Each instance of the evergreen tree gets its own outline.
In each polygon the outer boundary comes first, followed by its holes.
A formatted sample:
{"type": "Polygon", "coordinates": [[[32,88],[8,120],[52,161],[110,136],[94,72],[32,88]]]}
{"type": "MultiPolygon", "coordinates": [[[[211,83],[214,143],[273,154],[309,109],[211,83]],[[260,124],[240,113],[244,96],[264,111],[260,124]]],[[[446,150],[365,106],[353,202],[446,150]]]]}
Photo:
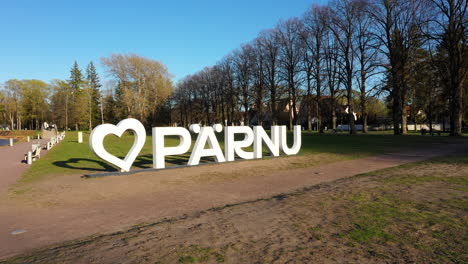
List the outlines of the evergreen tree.
{"type": "Polygon", "coordinates": [[[87,118],[85,105],[86,105],[86,99],[85,95],[83,91],[83,85],[85,84],[83,80],[83,75],[79,67],[77,62],[75,61],[73,66],[70,72],[70,78],[68,81],[70,90],[68,94],[68,100],[67,100],[69,120],[70,123],[75,125],[75,129],[78,130],[80,126],[85,126],[87,118]]]}
{"type": "Polygon", "coordinates": [[[101,101],[101,95],[100,88],[101,86],[98,74],[97,75],[96,69],[92,61],[88,65],[86,71],[86,76],[88,95],[88,104],[89,110],[88,108],[89,128],[90,130],[94,127],[92,126],[103,122],[103,117],[101,101]]]}
{"type": "Polygon", "coordinates": [[[79,67],[77,62],[75,61],[73,66],[70,72],[71,73],[69,82],[71,90],[74,91],[78,91],[82,88],[83,82],[83,76],[80,68],[79,67]]]}
{"type": "Polygon", "coordinates": [[[106,90],[108,91],[104,91],[101,102],[103,106],[103,115],[105,122],[111,123],[115,123],[119,122],[119,118],[118,113],[117,104],[114,98],[113,91],[111,90],[106,90]]]}
{"type": "Polygon", "coordinates": [[[129,117],[130,113],[129,112],[128,107],[122,107],[123,106],[124,106],[126,102],[124,85],[122,81],[118,81],[115,90],[114,105],[118,105],[121,106],[121,107],[117,107],[113,110],[115,114],[118,119],[124,119],[128,117],[129,117]]]}

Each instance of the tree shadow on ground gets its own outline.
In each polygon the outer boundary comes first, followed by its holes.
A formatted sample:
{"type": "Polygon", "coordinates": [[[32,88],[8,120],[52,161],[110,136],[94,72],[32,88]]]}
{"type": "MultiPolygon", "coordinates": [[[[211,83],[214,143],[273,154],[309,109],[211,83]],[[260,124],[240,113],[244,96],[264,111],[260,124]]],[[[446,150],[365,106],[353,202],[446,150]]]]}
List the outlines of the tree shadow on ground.
{"type": "Polygon", "coordinates": [[[114,167],[105,162],[97,160],[90,159],[74,158],[73,158],[66,161],[58,161],[51,163],[54,165],[60,167],[71,169],[81,170],[92,171],[116,171],[118,170],[114,167]],[[87,162],[96,163],[100,166],[103,168],[96,168],[90,167],[85,165],[81,167],[78,164],[79,162],[87,162]],[[72,164],[77,164],[76,166],[72,164]]]}

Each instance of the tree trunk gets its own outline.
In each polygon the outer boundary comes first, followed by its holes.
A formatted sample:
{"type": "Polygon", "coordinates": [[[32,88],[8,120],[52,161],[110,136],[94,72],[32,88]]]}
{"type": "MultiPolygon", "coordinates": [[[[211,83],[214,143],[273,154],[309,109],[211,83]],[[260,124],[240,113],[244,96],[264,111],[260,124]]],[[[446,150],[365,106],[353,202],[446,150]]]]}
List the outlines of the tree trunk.
{"type": "Polygon", "coordinates": [[[355,122],[353,112],[352,113],[353,109],[351,106],[350,109],[351,109],[349,114],[348,114],[350,129],[350,134],[356,134],[355,122]]]}
{"type": "Polygon", "coordinates": [[[402,78],[401,81],[401,113],[402,114],[401,121],[402,125],[401,130],[403,135],[407,134],[407,111],[406,109],[407,93],[406,78],[403,70],[401,77],[402,78]]]}
{"type": "Polygon", "coordinates": [[[458,77],[454,76],[452,79],[452,94],[451,113],[452,119],[451,117],[451,121],[450,136],[461,136],[462,134],[463,107],[463,82],[457,82],[458,77]]]}
{"type": "Polygon", "coordinates": [[[363,122],[363,127],[362,132],[364,133],[368,133],[368,127],[367,122],[368,116],[369,115],[365,114],[362,116],[363,122]]]}
{"type": "Polygon", "coordinates": [[[322,124],[322,119],[321,114],[322,116],[321,109],[321,82],[320,73],[316,73],[317,77],[316,75],[317,94],[317,117],[317,124],[319,133],[324,133],[324,128],[322,124]]]}
{"type": "Polygon", "coordinates": [[[361,91],[361,106],[362,124],[362,133],[366,133],[368,132],[367,127],[367,110],[366,101],[366,97],[361,91]]]}
{"type": "Polygon", "coordinates": [[[446,130],[446,125],[445,114],[442,119],[443,121],[442,126],[443,124],[443,132],[447,131],[446,130]]]}
{"type": "MultiPolygon", "coordinates": [[[[348,78],[347,82],[347,96],[349,108],[348,119],[349,117],[349,130],[350,134],[356,134],[356,130],[354,116],[353,114],[354,112],[353,100],[352,95],[352,79],[350,78],[348,78]]],[[[348,76],[352,76],[350,73],[348,76]]]]}
{"type": "Polygon", "coordinates": [[[337,126],[337,120],[336,109],[336,105],[335,96],[333,92],[330,97],[331,99],[331,105],[332,125],[332,129],[334,129],[335,130],[337,126]]]}
{"type": "Polygon", "coordinates": [[[402,124],[401,130],[403,135],[407,134],[407,117],[406,113],[403,113],[402,116],[401,121],[402,119],[402,123],[401,126],[402,124]]]}
{"type": "Polygon", "coordinates": [[[246,101],[244,104],[245,111],[244,116],[244,125],[249,126],[250,126],[249,121],[250,123],[248,109],[248,104],[246,101]]]}
{"type": "Polygon", "coordinates": [[[65,131],[68,131],[68,93],[66,96],[65,111],[65,131]]]}
{"type": "Polygon", "coordinates": [[[221,100],[221,120],[222,118],[221,122],[224,126],[225,124],[225,118],[226,120],[225,113],[225,109],[224,100],[221,100]]]}
{"type": "MultiPolygon", "coordinates": [[[[293,119],[293,123],[294,125],[298,125],[299,121],[297,110],[296,103],[296,98],[295,88],[293,88],[292,99],[292,103],[293,119]]],[[[291,128],[292,130],[292,127],[291,128]]]]}
{"type": "Polygon", "coordinates": [[[323,133],[322,124],[321,126],[320,111],[320,107],[317,99],[316,102],[316,110],[317,116],[316,118],[317,130],[319,133],[323,133]]]}
{"type": "MultiPolygon", "coordinates": [[[[101,98],[100,108],[101,120],[101,124],[104,124],[104,120],[103,109],[103,105],[102,100],[101,98]]],[[[101,97],[102,99],[102,96],[101,97]]]]}
{"type": "Polygon", "coordinates": [[[277,117],[276,100],[276,93],[275,89],[272,89],[271,92],[271,110],[272,114],[271,121],[272,125],[277,125],[277,117]]]}
{"type": "Polygon", "coordinates": [[[10,112],[9,116],[10,122],[10,130],[14,130],[14,119],[12,114],[10,112]]]}
{"type": "Polygon", "coordinates": [[[312,131],[312,116],[311,112],[312,108],[311,103],[312,103],[311,92],[311,80],[309,72],[307,75],[307,101],[306,99],[307,107],[307,113],[308,131],[312,131]]]}
{"type": "MultiPolygon", "coordinates": [[[[319,133],[324,133],[324,128],[322,124],[321,111],[321,96],[320,89],[318,89],[317,92],[317,124],[319,133]]],[[[319,84],[316,85],[319,86],[319,84]]]]}
{"type": "Polygon", "coordinates": [[[392,105],[392,115],[394,130],[394,135],[401,135],[400,123],[401,117],[401,109],[400,98],[398,90],[398,87],[394,87],[392,93],[393,102],[392,105]]]}
{"type": "Polygon", "coordinates": [[[360,93],[361,114],[363,122],[362,132],[365,133],[369,132],[368,131],[367,124],[367,113],[366,100],[367,102],[366,93],[366,81],[365,83],[366,78],[365,75],[364,70],[361,69],[361,95],[360,93]]]}
{"type": "Polygon", "coordinates": [[[91,103],[90,101],[89,114],[89,131],[93,130],[92,129],[92,110],[91,103]]]}
{"type": "Polygon", "coordinates": [[[429,108],[428,115],[429,127],[429,131],[432,136],[433,130],[433,121],[432,112],[431,108],[432,110],[432,105],[430,105],[429,108]]]}

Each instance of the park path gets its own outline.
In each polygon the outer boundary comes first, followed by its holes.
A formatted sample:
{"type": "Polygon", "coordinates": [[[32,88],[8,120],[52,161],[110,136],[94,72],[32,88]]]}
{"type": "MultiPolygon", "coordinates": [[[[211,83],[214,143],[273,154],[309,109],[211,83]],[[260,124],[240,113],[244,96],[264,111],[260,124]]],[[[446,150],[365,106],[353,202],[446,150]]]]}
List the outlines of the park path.
{"type": "MultiPolygon", "coordinates": [[[[77,239],[95,234],[113,232],[124,230],[133,225],[151,222],[156,222],[164,218],[171,218],[194,213],[211,208],[234,204],[294,191],[304,187],[327,183],[344,178],[381,169],[441,156],[468,149],[468,143],[459,143],[433,146],[429,149],[374,156],[353,160],[342,161],[308,168],[293,169],[265,174],[261,173],[251,177],[242,177],[225,181],[202,183],[182,182],[170,188],[159,189],[150,194],[136,195],[131,199],[106,200],[71,206],[55,208],[33,208],[0,204],[0,259],[24,252],[31,249],[69,240],[77,239]],[[13,236],[12,230],[23,229],[28,232],[13,236]]],[[[156,172],[147,172],[153,176],[154,181],[166,181],[177,173],[177,168],[166,176],[162,176],[156,172]]],[[[124,177],[113,177],[117,181],[129,179],[124,177]]],[[[231,163],[216,166],[236,166],[236,163],[231,163]]],[[[105,193],[105,185],[102,190],[105,193]]]]}
{"type": "MultiPolygon", "coordinates": [[[[8,146],[0,146],[0,160],[2,165],[0,169],[0,193],[6,192],[7,188],[16,182],[21,176],[30,166],[24,162],[23,162],[25,154],[32,149],[32,144],[37,144],[38,140],[34,139],[29,142],[22,142],[14,144],[12,147],[8,146]]],[[[44,146],[48,139],[40,139],[39,141],[41,146],[44,146]]],[[[48,151],[41,149],[41,156],[44,156],[48,151]]]]}

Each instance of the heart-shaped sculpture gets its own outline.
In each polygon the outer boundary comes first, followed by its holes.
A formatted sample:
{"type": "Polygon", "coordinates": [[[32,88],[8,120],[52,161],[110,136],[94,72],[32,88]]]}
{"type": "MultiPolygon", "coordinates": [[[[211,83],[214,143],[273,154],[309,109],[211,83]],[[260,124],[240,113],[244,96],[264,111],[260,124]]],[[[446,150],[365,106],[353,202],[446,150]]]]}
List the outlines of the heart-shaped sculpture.
{"type": "Polygon", "coordinates": [[[107,124],[103,124],[96,127],[92,132],[89,139],[90,146],[94,153],[102,159],[118,167],[123,171],[128,172],[144,145],[146,140],[146,131],[141,122],[132,118],[121,120],[117,125],[107,124]],[[127,130],[131,130],[134,131],[135,139],[132,147],[123,160],[116,157],[105,150],[103,143],[104,138],[109,134],[113,134],[119,137],[127,130]]]}

